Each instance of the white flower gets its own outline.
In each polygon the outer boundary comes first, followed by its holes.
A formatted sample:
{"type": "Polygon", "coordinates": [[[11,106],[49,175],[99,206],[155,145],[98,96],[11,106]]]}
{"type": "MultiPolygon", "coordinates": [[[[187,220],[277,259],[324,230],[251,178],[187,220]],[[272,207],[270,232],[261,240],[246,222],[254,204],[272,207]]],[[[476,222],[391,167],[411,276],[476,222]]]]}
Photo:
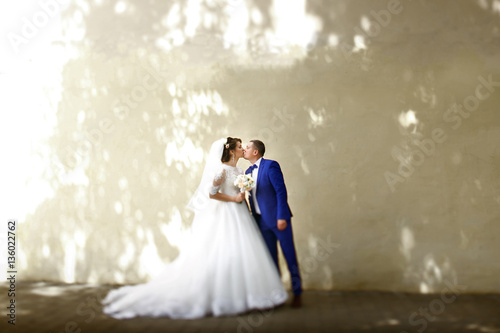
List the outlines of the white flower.
{"type": "Polygon", "coordinates": [[[238,189],[239,187],[241,192],[248,191],[249,191],[255,187],[255,182],[253,178],[249,175],[241,174],[234,180],[234,185],[238,187],[238,189]]]}

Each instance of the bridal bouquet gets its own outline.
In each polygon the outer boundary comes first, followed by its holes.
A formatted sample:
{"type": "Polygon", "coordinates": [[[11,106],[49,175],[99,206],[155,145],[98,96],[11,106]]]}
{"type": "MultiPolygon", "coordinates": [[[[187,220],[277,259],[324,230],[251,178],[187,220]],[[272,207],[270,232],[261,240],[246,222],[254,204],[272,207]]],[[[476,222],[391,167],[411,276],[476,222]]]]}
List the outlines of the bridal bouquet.
{"type": "Polygon", "coordinates": [[[239,187],[241,192],[248,191],[249,191],[255,187],[255,182],[253,178],[249,175],[241,174],[235,179],[234,185],[238,187],[238,189],[239,187]]]}

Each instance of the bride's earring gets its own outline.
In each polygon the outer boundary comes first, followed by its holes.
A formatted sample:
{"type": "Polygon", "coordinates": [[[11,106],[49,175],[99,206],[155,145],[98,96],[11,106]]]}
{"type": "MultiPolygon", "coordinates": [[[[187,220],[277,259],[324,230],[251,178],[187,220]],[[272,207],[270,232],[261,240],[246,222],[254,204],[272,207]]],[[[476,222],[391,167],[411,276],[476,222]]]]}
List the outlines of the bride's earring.
{"type": "Polygon", "coordinates": [[[234,154],[232,154],[232,159],[233,163],[235,159],[234,157],[234,154]]]}

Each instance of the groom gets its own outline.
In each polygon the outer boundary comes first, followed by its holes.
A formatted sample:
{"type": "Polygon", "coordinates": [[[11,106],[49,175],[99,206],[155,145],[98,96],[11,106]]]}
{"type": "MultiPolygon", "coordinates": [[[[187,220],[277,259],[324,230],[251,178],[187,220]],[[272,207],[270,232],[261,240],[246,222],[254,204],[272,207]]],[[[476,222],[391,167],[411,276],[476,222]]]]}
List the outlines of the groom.
{"type": "Polygon", "coordinates": [[[292,287],[294,298],[292,302],[292,307],[301,307],[301,282],[295,248],[293,238],[291,219],[292,215],[287,200],[287,193],[282,173],[279,165],[276,161],[263,159],[265,151],[265,146],[263,142],[259,140],[251,140],[246,147],[243,157],[253,164],[246,170],[246,174],[251,174],[252,178],[256,181],[256,185],[254,189],[250,191],[249,200],[252,212],[278,270],[279,270],[278,260],[277,241],[279,242],[291,275],[292,287]]]}

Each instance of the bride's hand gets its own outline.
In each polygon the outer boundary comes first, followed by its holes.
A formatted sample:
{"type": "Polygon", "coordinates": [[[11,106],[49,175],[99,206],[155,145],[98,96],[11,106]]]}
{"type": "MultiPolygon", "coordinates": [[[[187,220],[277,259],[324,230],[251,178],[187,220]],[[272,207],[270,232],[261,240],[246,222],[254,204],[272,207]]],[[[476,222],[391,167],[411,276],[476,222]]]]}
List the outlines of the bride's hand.
{"type": "Polygon", "coordinates": [[[244,191],[243,193],[240,192],[235,198],[235,202],[240,203],[244,200],[245,196],[245,195],[244,191]]]}

